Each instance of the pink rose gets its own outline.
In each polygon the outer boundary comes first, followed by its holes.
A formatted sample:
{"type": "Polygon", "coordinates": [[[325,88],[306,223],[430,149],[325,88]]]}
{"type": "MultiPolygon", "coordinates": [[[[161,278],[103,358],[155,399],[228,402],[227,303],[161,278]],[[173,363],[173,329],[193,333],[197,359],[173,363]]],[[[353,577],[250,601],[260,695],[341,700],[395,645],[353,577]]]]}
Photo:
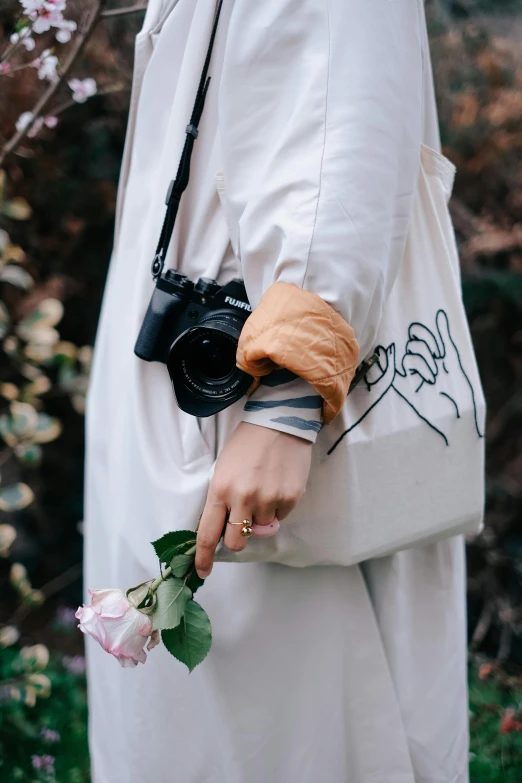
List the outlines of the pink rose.
{"type": "Polygon", "coordinates": [[[79,627],[82,632],[91,636],[108,652],[115,656],[123,667],[135,667],[138,662],[145,663],[146,659],[146,654],[143,648],[148,638],[152,633],[152,623],[151,618],[134,607],[127,599],[123,591],[116,589],[99,589],[88,592],[92,598],[91,606],[84,606],[79,608],[76,613],[76,618],[80,621],[79,627]]]}

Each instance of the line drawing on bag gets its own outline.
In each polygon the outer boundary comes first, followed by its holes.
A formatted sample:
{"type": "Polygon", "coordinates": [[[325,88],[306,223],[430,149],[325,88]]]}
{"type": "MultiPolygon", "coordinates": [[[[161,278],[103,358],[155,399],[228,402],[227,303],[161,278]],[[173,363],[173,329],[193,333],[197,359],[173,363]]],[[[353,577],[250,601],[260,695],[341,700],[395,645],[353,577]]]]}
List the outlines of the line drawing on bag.
{"type": "Polygon", "coordinates": [[[457,420],[461,418],[462,403],[472,401],[475,428],[479,439],[484,436],[479,427],[475,390],[464,368],[459,350],[452,336],[448,316],[445,310],[439,309],[436,314],[434,331],[421,322],[412,322],[408,328],[408,338],[403,357],[398,365],[396,357],[396,344],[392,343],[387,347],[379,346],[375,349],[379,359],[370,369],[363,379],[369,394],[367,407],[354,423],[343,432],[326,454],[331,454],[348,433],[360,424],[391,389],[449,446],[449,436],[429,419],[436,413],[443,414],[442,419],[450,409],[457,420]],[[454,384],[449,381],[458,373],[465,381],[460,387],[458,400],[453,395],[454,384]]]}

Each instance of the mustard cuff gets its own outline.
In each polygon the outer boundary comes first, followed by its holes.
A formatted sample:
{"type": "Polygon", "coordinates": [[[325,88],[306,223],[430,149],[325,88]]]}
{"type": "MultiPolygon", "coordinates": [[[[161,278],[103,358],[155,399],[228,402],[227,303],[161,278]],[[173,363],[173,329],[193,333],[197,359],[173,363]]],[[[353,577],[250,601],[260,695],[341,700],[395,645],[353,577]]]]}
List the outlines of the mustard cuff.
{"type": "Polygon", "coordinates": [[[279,367],[285,368],[308,381],[323,399],[323,417],[326,424],[330,423],[342,408],[358,364],[359,347],[352,328],[333,308],[316,294],[286,283],[274,283],[264,293],[258,305],[246,322],[239,339],[236,362],[238,367],[257,379],[269,374],[279,367]]]}

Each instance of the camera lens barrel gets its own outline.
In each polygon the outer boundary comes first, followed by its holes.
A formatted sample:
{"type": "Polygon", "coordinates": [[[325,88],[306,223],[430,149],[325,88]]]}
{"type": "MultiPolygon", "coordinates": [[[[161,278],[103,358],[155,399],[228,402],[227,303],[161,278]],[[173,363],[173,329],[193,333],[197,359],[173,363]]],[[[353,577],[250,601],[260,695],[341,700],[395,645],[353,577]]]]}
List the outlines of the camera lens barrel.
{"type": "Polygon", "coordinates": [[[236,366],[236,354],[238,341],[245,319],[244,314],[231,310],[209,311],[201,320],[198,325],[187,330],[175,341],[171,349],[167,365],[178,404],[185,412],[202,417],[211,415],[223,409],[239,399],[246,393],[252,381],[251,377],[236,366]]]}

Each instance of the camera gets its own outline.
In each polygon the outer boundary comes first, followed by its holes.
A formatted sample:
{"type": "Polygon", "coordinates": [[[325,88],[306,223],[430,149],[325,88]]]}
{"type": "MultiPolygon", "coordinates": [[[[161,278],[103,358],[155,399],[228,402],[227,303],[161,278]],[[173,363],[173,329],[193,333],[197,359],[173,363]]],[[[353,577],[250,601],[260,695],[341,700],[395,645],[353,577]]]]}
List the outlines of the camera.
{"type": "Polygon", "coordinates": [[[168,270],[158,278],[134,348],[135,355],[144,360],[160,362],[167,365],[177,403],[182,410],[194,416],[207,417],[224,409],[242,397],[254,379],[236,366],[236,350],[242,328],[251,311],[243,281],[235,278],[223,286],[210,278],[200,278],[195,284],[178,270],[168,270]]]}

